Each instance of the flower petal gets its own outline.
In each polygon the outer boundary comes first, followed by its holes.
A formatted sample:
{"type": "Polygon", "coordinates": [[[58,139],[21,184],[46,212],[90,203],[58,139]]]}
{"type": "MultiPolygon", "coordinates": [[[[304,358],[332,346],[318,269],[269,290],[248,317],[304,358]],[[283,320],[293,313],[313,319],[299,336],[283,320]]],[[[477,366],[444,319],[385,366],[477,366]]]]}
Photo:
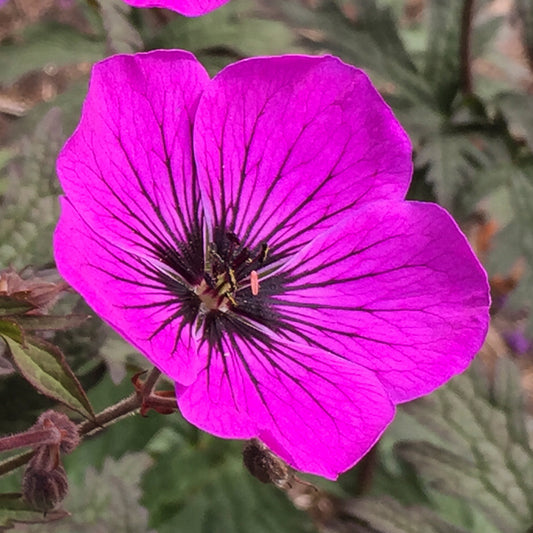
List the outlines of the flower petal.
{"type": "Polygon", "coordinates": [[[394,408],[378,379],[368,370],[317,350],[285,343],[269,346],[235,337],[225,339],[225,355],[215,352],[211,353],[208,366],[200,373],[196,382],[188,387],[176,386],[178,404],[184,417],[197,426],[218,436],[230,438],[249,438],[257,436],[277,454],[296,469],[334,479],[360,459],[376,441],[393,417],[394,408]]]}
{"type": "Polygon", "coordinates": [[[479,349],[486,335],[488,324],[489,293],[486,275],[457,226],[448,214],[437,205],[412,202],[378,202],[368,205],[352,214],[330,231],[320,236],[286,265],[285,289],[273,297],[290,339],[328,350],[376,372],[395,403],[409,400],[428,393],[466,368],[479,349]]]}
{"type": "Polygon", "coordinates": [[[408,187],[412,169],[410,143],[405,133],[364,73],[331,57],[286,56],[249,59],[229,66],[215,77],[200,101],[195,124],[194,146],[206,216],[215,224],[236,234],[244,245],[255,247],[265,240],[274,254],[293,252],[345,216],[355,206],[376,199],[402,199],[408,187]]]}
{"type": "Polygon", "coordinates": [[[170,292],[161,283],[149,262],[121,248],[83,221],[70,201],[63,196],[61,217],[54,235],[55,256],[60,273],[85,299],[93,309],[165,374],[183,383],[193,382],[202,364],[196,356],[196,345],[189,325],[184,324],[181,301],[175,292],[170,292]]]}
{"type": "Polygon", "coordinates": [[[218,8],[228,2],[230,0],[125,0],[125,2],[135,7],[147,8],[152,7],[167,8],[165,9],[173,10],[183,15],[193,17],[203,15],[218,8]]]}
{"type": "Polygon", "coordinates": [[[79,214],[91,227],[127,249],[133,248],[140,253],[153,254],[154,244],[164,250],[178,248],[178,243],[189,240],[191,228],[202,224],[192,151],[192,124],[200,94],[209,80],[206,72],[190,53],[178,51],[158,51],[144,54],[115,56],[95,65],[79,126],[60,153],[57,168],[62,187],[79,214]]]}
{"type": "Polygon", "coordinates": [[[186,284],[192,257],[202,263],[202,245],[200,231],[203,221],[192,151],[192,123],[200,94],[209,80],[206,72],[190,53],[178,51],[160,51],[132,56],[116,56],[95,65],[80,124],[60,154],[57,167],[60,180],[67,197],[55,239],[55,254],[58,268],[67,281],[73,285],[96,311],[166,373],[175,379],[186,382],[194,379],[196,366],[177,360],[176,352],[180,343],[188,344],[190,340],[186,330],[179,327],[180,319],[168,324],[171,316],[180,317],[176,302],[161,307],[161,300],[169,298],[169,287],[178,280],[186,284]],[[178,342],[175,336],[179,333],[184,337],[178,342]],[[132,306],[128,312],[124,304],[132,306]]]}

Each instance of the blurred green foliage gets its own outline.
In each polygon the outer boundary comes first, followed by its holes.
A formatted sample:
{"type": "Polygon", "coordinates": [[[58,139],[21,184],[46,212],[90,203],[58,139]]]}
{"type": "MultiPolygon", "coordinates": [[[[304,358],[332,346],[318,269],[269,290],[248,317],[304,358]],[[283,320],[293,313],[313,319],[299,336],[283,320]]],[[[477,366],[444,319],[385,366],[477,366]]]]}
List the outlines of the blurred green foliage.
{"type": "MultiPolygon", "coordinates": [[[[51,237],[59,214],[55,159],[60,148],[77,123],[87,84],[87,65],[110,54],[162,48],[183,48],[193,51],[213,75],[231,61],[250,56],[289,53],[332,53],[368,72],[409,133],[414,147],[415,174],[409,197],[440,202],[465,226],[481,219],[480,232],[493,220],[498,230],[480,252],[496,288],[494,316],[500,328],[516,328],[514,317],[521,316],[522,333],[532,339],[533,249],[533,8],[530,0],[514,0],[509,13],[492,12],[490,0],[476,0],[468,64],[473,82],[471,90],[465,90],[465,68],[461,37],[464,0],[403,1],[399,0],[236,0],[202,18],[188,19],[160,10],[136,10],[119,0],[104,0],[99,10],[95,2],[76,1],[13,25],[13,31],[0,34],[0,204],[0,268],[53,268],[51,237]],[[514,29],[523,51],[522,63],[497,45],[502,35],[514,29]],[[24,94],[25,82],[42,79],[56,85],[54,98],[24,94]]],[[[505,360],[496,366],[490,380],[478,365],[430,396],[402,407],[395,422],[379,444],[369,490],[361,497],[363,463],[341,477],[337,484],[313,479],[331,505],[327,513],[311,506],[309,514],[297,509],[285,494],[252,478],[241,466],[240,444],[207,436],[176,415],[131,416],[84,444],[65,460],[71,487],[65,506],[73,517],[54,524],[16,526],[21,531],[133,531],[229,533],[266,532],[350,532],[520,533],[533,526],[532,454],[519,376],[513,364],[505,360]]],[[[46,337],[60,347],[98,411],[132,392],[128,377],[145,363],[137,353],[94,316],[77,328],[46,337]]],[[[49,403],[17,375],[8,371],[0,377],[0,424],[3,434],[28,427],[49,403]]],[[[15,495],[0,497],[0,530],[14,522],[39,519],[15,495]]],[[[60,303],[61,311],[91,314],[72,294],[60,303]]],[[[19,474],[1,479],[2,492],[19,490],[19,474]]],[[[513,350],[497,347],[499,357],[513,350]]]]}

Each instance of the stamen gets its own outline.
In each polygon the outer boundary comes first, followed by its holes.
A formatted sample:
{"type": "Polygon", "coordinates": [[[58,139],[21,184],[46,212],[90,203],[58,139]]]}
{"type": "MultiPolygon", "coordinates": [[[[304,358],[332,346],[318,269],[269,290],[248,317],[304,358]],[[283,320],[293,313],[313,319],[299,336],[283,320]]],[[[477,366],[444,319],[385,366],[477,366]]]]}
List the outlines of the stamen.
{"type": "Polygon", "coordinates": [[[253,296],[257,296],[259,293],[259,280],[257,271],[253,270],[250,273],[250,279],[251,291],[253,296]]]}
{"type": "Polygon", "coordinates": [[[267,256],[269,251],[269,247],[267,243],[262,243],[261,246],[261,250],[257,259],[260,265],[262,265],[266,259],[267,256]]]}

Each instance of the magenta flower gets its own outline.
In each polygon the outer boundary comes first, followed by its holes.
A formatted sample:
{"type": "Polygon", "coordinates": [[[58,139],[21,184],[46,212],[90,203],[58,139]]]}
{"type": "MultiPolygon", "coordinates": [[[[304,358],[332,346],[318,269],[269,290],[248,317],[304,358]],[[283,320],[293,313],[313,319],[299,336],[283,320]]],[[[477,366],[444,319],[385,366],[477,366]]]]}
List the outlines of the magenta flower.
{"type": "Polygon", "coordinates": [[[58,171],[65,195],[54,243],[59,272],[82,294],[94,310],[176,383],[177,402],[184,417],[197,426],[220,437],[247,439],[256,436],[297,469],[333,478],[350,467],[373,445],[393,417],[395,404],[426,394],[466,368],[481,345],[487,330],[489,297],[485,273],[451,217],[437,205],[403,201],[411,176],[411,146],[405,133],[364,73],[332,57],[291,56],[247,59],[227,67],[212,80],[192,55],[181,51],[157,51],[151,53],[113,57],[95,65],[80,124],[59,157],[58,171]]]}
{"type": "Polygon", "coordinates": [[[183,15],[191,17],[203,15],[218,8],[228,2],[230,0],[123,0],[127,3],[135,7],[147,8],[154,7],[164,8],[175,11],[183,15]]]}

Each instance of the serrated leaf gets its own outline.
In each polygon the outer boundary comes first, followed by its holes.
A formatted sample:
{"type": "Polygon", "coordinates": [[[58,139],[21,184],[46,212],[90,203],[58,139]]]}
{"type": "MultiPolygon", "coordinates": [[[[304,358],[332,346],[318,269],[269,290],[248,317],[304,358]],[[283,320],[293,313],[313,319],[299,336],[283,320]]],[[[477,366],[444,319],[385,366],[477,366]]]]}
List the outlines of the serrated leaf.
{"type": "Polygon", "coordinates": [[[7,531],[17,523],[35,524],[52,522],[68,516],[68,513],[62,509],[50,511],[43,515],[42,511],[37,511],[31,507],[28,503],[24,501],[21,494],[15,493],[8,493],[6,494],[0,494],[0,531],[7,531]]]}
{"type": "Polygon", "coordinates": [[[262,533],[301,533],[315,531],[308,517],[293,507],[284,494],[272,486],[263,485],[250,475],[242,466],[241,445],[201,435],[201,441],[194,442],[179,438],[169,451],[158,456],[155,465],[144,478],[145,500],[151,512],[151,523],[159,533],[182,531],[189,533],[262,533]],[[172,490],[159,490],[167,486],[172,490]]]}
{"type": "Polygon", "coordinates": [[[343,512],[356,519],[356,523],[364,525],[371,528],[370,533],[468,533],[467,531],[450,523],[443,519],[435,512],[425,507],[419,506],[404,507],[392,498],[384,497],[380,498],[365,498],[357,500],[349,501],[343,506],[343,512]]]}
{"type": "Polygon", "coordinates": [[[0,228],[0,264],[9,264],[19,270],[29,264],[41,265],[52,261],[52,235],[59,213],[57,198],[60,188],[55,172],[55,162],[57,154],[65,139],[62,129],[61,111],[55,108],[50,110],[37,127],[31,137],[26,137],[21,141],[20,156],[14,159],[9,166],[9,186],[3,199],[2,224],[0,228]]]}
{"type": "Polygon", "coordinates": [[[306,9],[297,2],[286,0],[277,0],[276,4],[282,9],[285,16],[301,34],[304,42],[307,46],[317,50],[326,50],[350,63],[368,70],[379,87],[386,88],[386,92],[398,97],[407,99],[409,104],[426,109],[426,121],[430,120],[436,105],[429,86],[419,71],[406,49],[399,32],[397,23],[388,6],[381,6],[374,0],[347,0],[343,2],[332,0],[324,0],[315,11],[306,9]],[[351,18],[348,13],[356,14],[351,18]]]}
{"type": "Polygon", "coordinates": [[[461,124],[455,125],[444,119],[441,126],[423,139],[420,147],[416,154],[415,163],[420,168],[426,167],[426,181],[432,184],[438,203],[453,212],[463,215],[471,214],[473,206],[499,183],[500,176],[493,169],[509,161],[507,150],[501,138],[487,125],[470,126],[461,124]]]}
{"type": "Polygon", "coordinates": [[[424,76],[431,85],[439,107],[444,112],[448,112],[457,93],[460,78],[459,65],[459,36],[461,25],[461,16],[464,2],[444,0],[430,0],[427,7],[429,14],[428,43],[425,58],[424,76]]]}
{"type": "MultiPolygon", "coordinates": [[[[531,207],[533,203],[533,165],[529,160],[502,167],[501,172],[505,172],[501,187],[488,198],[489,212],[501,228],[494,238],[487,262],[487,269],[490,274],[507,275],[511,272],[514,266],[522,261],[526,266],[525,270],[516,287],[509,295],[506,304],[508,309],[520,311],[531,307],[531,296],[533,292],[533,239],[533,211],[531,207]]],[[[526,333],[533,338],[533,313],[529,313],[526,333]]]]}
{"type": "MultiPolygon", "coordinates": [[[[275,0],[275,5],[280,6],[286,16],[301,34],[307,46],[321,52],[328,51],[357,66],[367,69],[377,87],[391,106],[412,139],[415,150],[417,171],[433,186],[435,195],[440,204],[463,215],[470,215],[482,192],[493,186],[493,182],[486,182],[483,173],[501,161],[503,144],[482,109],[464,118],[466,104],[460,110],[455,103],[459,81],[459,64],[458,41],[461,13],[464,3],[459,1],[433,0],[424,4],[430,20],[425,29],[429,45],[422,53],[417,49],[413,55],[405,46],[397,17],[393,16],[390,8],[375,0],[322,0],[315,9],[305,8],[300,3],[287,0],[275,0]]],[[[475,31],[485,32],[496,25],[493,19],[477,24],[475,31]]],[[[481,49],[486,36],[476,34],[476,48],[481,49]]],[[[481,102],[475,101],[471,108],[482,107],[481,102]]]]}
{"type": "Polygon", "coordinates": [[[426,398],[407,404],[402,408],[436,436],[433,442],[403,442],[397,445],[398,455],[415,469],[421,478],[429,487],[475,505],[482,510],[498,531],[518,532],[525,531],[533,522],[533,453],[530,447],[525,426],[525,413],[518,398],[509,391],[513,387],[520,390],[520,383],[510,361],[503,360],[495,371],[503,372],[505,376],[496,388],[489,387],[487,380],[483,378],[480,365],[476,365],[463,375],[457,376],[447,385],[426,398]]]}
{"type": "Polygon", "coordinates": [[[531,106],[531,95],[523,93],[514,93],[508,92],[499,95],[494,102],[504,116],[510,127],[512,133],[519,137],[523,137],[527,142],[530,149],[533,150],[533,113],[525,111],[531,106]]]}
{"type": "Polygon", "coordinates": [[[517,386],[521,381],[521,375],[519,370],[516,365],[510,364],[504,359],[500,359],[495,362],[492,384],[489,387],[489,401],[499,409],[503,410],[506,414],[506,426],[510,436],[514,441],[522,443],[529,443],[530,441],[526,426],[524,419],[524,411],[525,407],[524,396],[522,388],[517,386]]]}
{"type": "Polygon", "coordinates": [[[93,62],[105,57],[104,43],[96,40],[71,27],[53,22],[42,22],[37,25],[27,28],[22,34],[17,42],[12,44],[3,44],[0,56],[0,84],[7,85],[12,83],[25,73],[34,70],[43,68],[48,65],[60,66],[85,62],[93,62]]]}
{"type": "Polygon", "coordinates": [[[128,19],[128,15],[132,8],[126,4],[121,0],[103,0],[100,4],[102,19],[106,35],[107,47],[108,54],[127,53],[133,53],[142,49],[143,45],[142,40],[137,30],[131,24],[128,19]]]}
{"type": "MultiPolygon", "coordinates": [[[[489,443],[480,446],[483,450],[479,455],[477,465],[461,456],[434,445],[423,442],[411,442],[398,445],[398,455],[410,464],[415,465],[418,472],[424,478],[428,485],[442,492],[453,495],[459,498],[467,498],[480,506],[488,513],[493,523],[502,531],[521,531],[529,522],[531,515],[527,508],[528,504],[525,495],[516,485],[516,480],[513,475],[504,468],[487,476],[483,475],[485,470],[489,470],[490,460],[495,459],[502,453],[489,443]]],[[[498,469],[491,465],[494,470],[498,469]]]]}
{"type": "Polygon", "coordinates": [[[196,18],[176,17],[154,35],[145,37],[148,48],[180,48],[192,51],[198,55],[206,66],[212,70],[214,60],[216,65],[222,55],[234,59],[240,57],[285,53],[296,50],[292,44],[294,36],[292,31],[283,23],[265,18],[254,12],[248,0],[233,0],[222,9],[216,10],[205,16],[196,18]]]}
{"type": "Polygon", "coordinates": [[[36,337],[23,339],[1,334],[8,347],[13,362],[24,377],[38,390],[47,396],[59,401],[88,418],[93,418],[94,414],[88,399],[78,380],[66,362],[62,353],[58,348],[36,337]]]}

